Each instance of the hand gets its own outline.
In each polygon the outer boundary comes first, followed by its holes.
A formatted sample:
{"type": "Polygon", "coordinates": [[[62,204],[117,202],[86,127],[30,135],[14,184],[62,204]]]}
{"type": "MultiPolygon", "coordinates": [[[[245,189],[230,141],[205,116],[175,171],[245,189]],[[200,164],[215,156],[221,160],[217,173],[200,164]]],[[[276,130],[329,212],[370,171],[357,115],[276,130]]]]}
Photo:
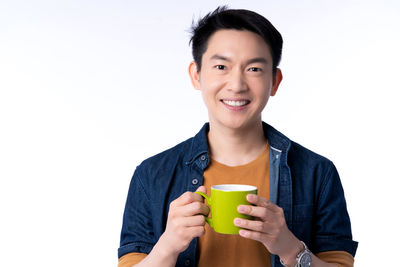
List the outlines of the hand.
{"type": "MultiPolygon", "coordinates": [[[[161,238],[163,242],[165,250],[172,254],[177,256],[181,252],[186,250],[192,240],[197,237],[204,235],[205,231],[204,224],[205,226],[205,218],[203,215],[207,216],[209,212],[209,208],[203,203],[203,198],[199,195],[192,192],[186,192],[170,204],[166,229],[161,238]]],[[[206,188],[202,186],[196,190],[206,193],[206,188]]]]}
{"type": "Polygon", "coordinates": [[[246,205],[240,205],[237,212],[255,217],[255,220],[248,220],[239,218],[235,218],[234,223],[237,227],[244,228],[238,232],[243,237],[255,240],[261,242],[267,248],[270,253],[278,255],[285,262],[292,261],[301,250],[303,245],[301,243],[288,228],[285,219],[283,209],[264,198],[253,194],[247,195],[247,200],[256,206],[246,205]],[[289,259],[286,261],[283,259],[289,259]]]}

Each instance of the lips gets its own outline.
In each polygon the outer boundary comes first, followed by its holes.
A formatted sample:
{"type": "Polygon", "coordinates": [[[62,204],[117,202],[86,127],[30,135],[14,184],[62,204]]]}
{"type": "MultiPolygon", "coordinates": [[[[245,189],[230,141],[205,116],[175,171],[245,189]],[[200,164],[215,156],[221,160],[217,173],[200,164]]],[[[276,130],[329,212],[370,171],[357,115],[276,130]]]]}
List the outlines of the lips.
{"type": "Polygon", "coordinates": [[[242,107],[247,105],[251,102],[248,100],[234,100],[222,99],[221,101],[226,105],[233,107],[242,107]]]}

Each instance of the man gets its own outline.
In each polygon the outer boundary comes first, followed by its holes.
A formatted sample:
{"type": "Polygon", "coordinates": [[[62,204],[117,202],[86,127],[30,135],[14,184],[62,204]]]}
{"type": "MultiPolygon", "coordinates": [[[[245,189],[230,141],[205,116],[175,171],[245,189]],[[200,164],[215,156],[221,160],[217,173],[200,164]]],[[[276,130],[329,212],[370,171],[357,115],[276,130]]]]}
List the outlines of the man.
{"type": "Polygon", "coordinates": [[[119,253],[119,266],[323,266],[353,266],[357,243],[352,240],[350,223],[343,191],[338,174],[332,162],[293,142],[273,128],[262,121],[261,114],[270,96],[275,96],[282,78],[281,70],[277,67],[281,57],[282,37],[269,21],[257,13],[246,10],[232,10],[222,7],[207,15],[193,26],[192,46],[194,61],[189,64],[189,72],[193,86],[201,92],[209,113],[209,121],[197,135],[168,150],[146,160],[138,166],[132,179],[125,208],[119,253]],[[225,235],[214,232],[204,221],[210,210],[195,191],[209,192],[212,185],[225,183],[247,184],[259,187],[258,195],[248,195],[247,199],[252,205],[238,206],[238,212],[253,216],[255,220],[235,219],[233,223],[241,228],[239,235],[225,235]]]}

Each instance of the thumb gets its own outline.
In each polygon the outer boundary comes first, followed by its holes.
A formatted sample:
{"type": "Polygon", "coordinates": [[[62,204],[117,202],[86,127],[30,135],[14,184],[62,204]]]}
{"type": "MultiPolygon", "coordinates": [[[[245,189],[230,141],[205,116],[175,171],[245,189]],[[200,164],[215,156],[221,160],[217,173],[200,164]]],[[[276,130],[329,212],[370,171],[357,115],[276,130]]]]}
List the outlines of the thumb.
{"type": "Polygon", "coordinates": [[[205,186],[201,186],[198,188],[197,188],[196,192],[197,191],[207,194],[207,190],[205,186]]]}

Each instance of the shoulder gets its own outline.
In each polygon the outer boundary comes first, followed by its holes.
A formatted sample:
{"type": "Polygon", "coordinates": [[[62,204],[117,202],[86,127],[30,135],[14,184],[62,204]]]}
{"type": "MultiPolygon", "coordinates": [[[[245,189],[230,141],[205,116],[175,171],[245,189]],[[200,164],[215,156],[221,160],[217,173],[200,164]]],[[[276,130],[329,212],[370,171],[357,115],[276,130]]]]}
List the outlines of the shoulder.
{"type": "Polygon", "coordinates": [[[184,189],[180,188],[184,185],[184,178],[187,167],[185,163],[186,154],[191,142],[192,137],[168,149],[146,159],[137,166],[130,183],[135,184],[141,188],[150,199],[163,199],[158,196],[168,196],[171,189],[170,187],[173,182],[178,189],[179,193],[184,189]]]}
{"type": "Polygon", "coordinates": [[[328,165],[333,163],[327,158],[303,146],[296,142],[292,141],[291,140],[291,145],[288,154],[289,160],[293,161],[293,163],[296,162],[299,164],[308,165],[310,164],[315,165],[324,164],[322,165],[328,164],[328,165]]]}
{"type": "Polygon", "coordinates": [[[288,137],[270,125],[263,123],[263,127],[271,147],[277,150],[287,156],[287,161],[290,166],[302,166],[308,168],[311,166],[322,164],[332,164],[332,162],[325,157],[319,154],[314,152],[307,148],[292,140],[288,137]]]}
{"type": "Polygon", "coordinates": [[[288,152],[288,157],[287,161],[290,168],[293,172],[298,178],[305,177],[302,179],[312,179],[310,178],[317,179],[321,183],[325,183],[326,179],[331,179],[328,177],[336,176],[337,172],[336,168],[333,162],[327,158],[297,143],[292,141],[290,148],[288,152]]]}
{"type": "Polygon", "coordinates": [[[144,160],[137,168],[149,169],[154,171],[160,168],[165,168],[172,165],[176,165],[179,162],[183,162],[187,159],[187,154],[190,149],[193,138],[192,137],[170,148],[152,156],[144,160]]]}
{"type": "Polygon", "coordinates": [[[209,127],[207,122],[200,130],[196,135],[180,143],[145,160],[138,166],[144,169],[144,167],[152,169],[157,170],[161,168],[165,168],[170,169],[179,165],[184,165],[197,155],[208,151],[207,136],[208,127],[209,127]]]}

